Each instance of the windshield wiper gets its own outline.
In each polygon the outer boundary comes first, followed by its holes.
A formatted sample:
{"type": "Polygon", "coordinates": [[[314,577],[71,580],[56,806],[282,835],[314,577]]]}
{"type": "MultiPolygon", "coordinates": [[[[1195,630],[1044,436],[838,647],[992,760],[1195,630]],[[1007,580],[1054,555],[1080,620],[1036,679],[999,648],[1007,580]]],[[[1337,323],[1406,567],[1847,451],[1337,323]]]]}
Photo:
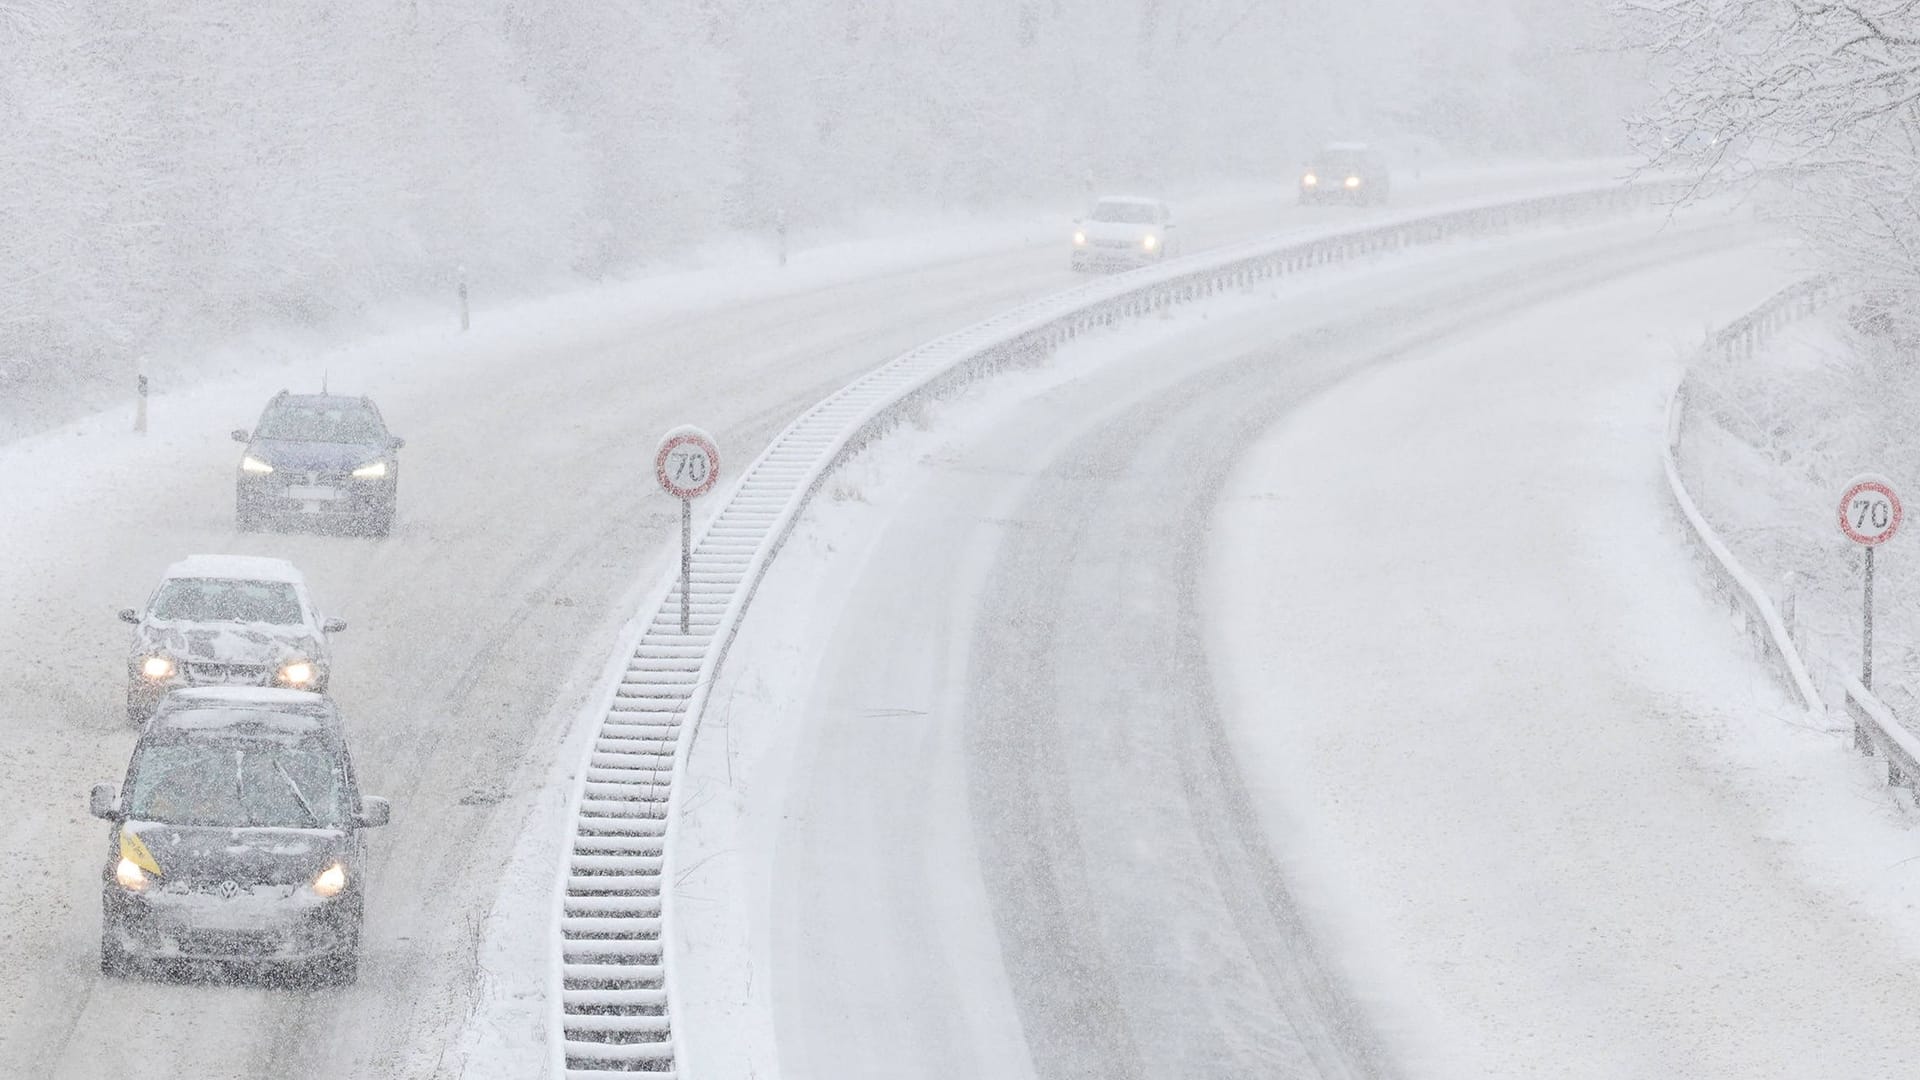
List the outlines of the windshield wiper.
{"type": "Polygon", "coordinates": [[[312,825],[317,827],[321,824],[319,819],[304,795],[299,785],[276,757],[273,761],[273,768],[285,781],[292,792],[301,810],[305,813],[308,820],[312,825]]]}

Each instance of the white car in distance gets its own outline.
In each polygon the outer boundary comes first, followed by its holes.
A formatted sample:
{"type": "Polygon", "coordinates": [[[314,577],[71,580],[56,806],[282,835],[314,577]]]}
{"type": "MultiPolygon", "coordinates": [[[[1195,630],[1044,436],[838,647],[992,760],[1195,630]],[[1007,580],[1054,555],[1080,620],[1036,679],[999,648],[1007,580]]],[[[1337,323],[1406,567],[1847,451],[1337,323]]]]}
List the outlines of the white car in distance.
{"type": "Polygon", "coordinates": [[[1098,199],[1084,218],[1073,222],[1071,268],[1078,271],[1097,266],[1135,266],[1157,261],[1178,252],[1179,244],[1176,227],[1166,203],[1155,199],[1129,196],[1117,196],[1098,199]]]}

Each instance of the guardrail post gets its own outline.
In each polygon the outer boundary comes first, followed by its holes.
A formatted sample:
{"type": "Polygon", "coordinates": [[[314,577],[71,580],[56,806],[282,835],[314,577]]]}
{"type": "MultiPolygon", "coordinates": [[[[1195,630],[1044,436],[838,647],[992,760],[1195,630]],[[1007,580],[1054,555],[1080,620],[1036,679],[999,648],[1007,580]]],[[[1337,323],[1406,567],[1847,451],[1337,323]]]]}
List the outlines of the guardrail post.
{"type": "Polygon", "coordinates": [[[460,329],[463,333],[468,331],[470,327],[470,306],[466,267],[460,266],[456,271],[458,281],[457,286],[460,320],[460,329]]]}
{"type": "Polygon", "coordinates": [[[146,434],[148,422],[148,407],[149,385],[146,357],[142,355],[136,359],[136,408],[132,431],[139,434],[146,434]]]}

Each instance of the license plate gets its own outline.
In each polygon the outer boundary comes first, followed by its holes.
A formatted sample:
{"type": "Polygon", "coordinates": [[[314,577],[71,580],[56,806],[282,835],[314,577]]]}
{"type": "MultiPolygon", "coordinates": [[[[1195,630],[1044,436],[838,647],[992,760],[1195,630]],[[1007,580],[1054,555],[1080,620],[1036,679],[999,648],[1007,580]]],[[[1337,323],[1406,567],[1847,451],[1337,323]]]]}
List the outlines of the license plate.
{"type": "Polygon", "coordinates": [[[337,488],[326,486],[290,486],[285,489],[285,497],[292,500],[301,501],[333,501],[341,498],[341,494],[337,488]]]}

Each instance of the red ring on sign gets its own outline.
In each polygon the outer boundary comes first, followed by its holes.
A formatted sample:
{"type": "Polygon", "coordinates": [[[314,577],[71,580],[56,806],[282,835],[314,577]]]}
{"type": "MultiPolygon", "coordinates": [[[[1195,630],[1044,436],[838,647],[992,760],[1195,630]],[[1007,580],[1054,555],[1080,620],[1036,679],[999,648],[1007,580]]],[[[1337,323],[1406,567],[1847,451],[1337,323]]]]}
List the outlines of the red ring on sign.
{"type": "Polygon", "coordinates": [[[719,459],[717,449],[712,442],[696,434],[684,432],[663,441],[656,457],[656,477],[661,486],[677,497],[685,499],[695,498],[705,494],[715,486],[719,472],[719,459]],[[666,467],[669,454],[675,449],[688,443],[700,447],[707,457],[710,467],[704,483],[692,488],[683,488],[672,482],[667,473],[666,467]]]}
{"type": "Polygon", "coordinates": [[[1839,524],[1844,534],[1855,543],[1867,546],[1876,546],[1889,540],[1897,531],[1903,519],[1903,506],[1888,484],[1878,481],[1870,480],[1854,484],[1845,491],[1839,507],[1839,524]],[[1890,523],[1884,531],[1876,535],[1858,533],[1847,516],[1852,499],[1862,491],[1873,491],[1883,495],[1889,500],[1892,512],[1890,523]]]}

